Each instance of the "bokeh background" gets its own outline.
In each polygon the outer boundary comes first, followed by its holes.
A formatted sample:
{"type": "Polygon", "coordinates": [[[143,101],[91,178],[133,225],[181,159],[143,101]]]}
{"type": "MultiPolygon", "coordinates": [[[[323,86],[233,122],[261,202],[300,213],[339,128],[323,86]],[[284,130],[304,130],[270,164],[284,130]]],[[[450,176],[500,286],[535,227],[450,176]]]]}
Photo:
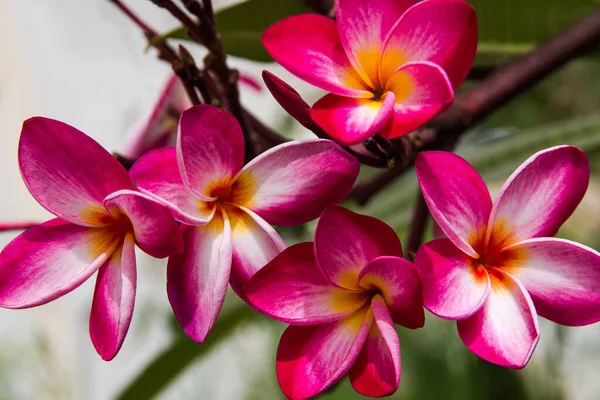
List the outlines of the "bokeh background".
{"type": "MultiPolygon", "coordinates": [[[[94,350],[88,335],[88,319],[93,290],[93,278],[70,294],[47,305],[25,311],[0,310],[0,400],[25,399],[274,399],[284,398],[276,384],[274,363],[276,346],[285,325],[272,322],[247,309],[231,294],[209,342],[198,346],[185,337],[172,317],[165,290],[165,261],[138,254],[138,289],[135,312],[129,334],[119,355],[110,363],[103,362],[94,350]]],[[[171,68],[156,59],[152,50],[146,52],[143,35],[108,0],[0,0],[0,220],[45,220],[50,216],[29,195],[19,175],[16,150],[22,120],[37,114],[65,121],[92,136],[110,151],[119,151],[130,127],[149,112],[171,68]]],[[[498,368],[475,357],[462,345],[453,322],[439,320],[428,314],[425,328],[414,331],[398,328],[401,339],[403,372],[400,388],[394,398],[407,400],[450,399],[600,399],[600,325],[565,329],[542,319],[540,343],[529,365],[521,372],[498,368]]],[[[535,151],[558,144],[572,144],[584,148],[594,169],[586,198],[558,235],[600,249],[600,51],[590,51],[503,108],[463,138],[457,150],[477,167],[494,194],[512,171],[535,151]]],[[[517,56],[599,6],[598,0],[473,0],[479,19],[481,36],[477,65],[492,66],[517,56]]],[[[412,170],[376,197],[360,211],[384,219],[404,239],[417,189],[412,170]]],[[[311,137],[281,110],[264,88],[261,92],[242,87],[242,103],[261,119],[288,137],[311,137]]],[[[315,101],[322,93],[294,78],[274,64],[230,57],[229,63],[260,82],[260,71],[268,68],[296,87],[308,101],[315,101]]],[[[129,4],[162,33],[177,26],[177,22],[149,1],[129,0],[129,4]]],[[[314,223],[304,227],[281,231],[288,244],[311,239],[314,223]]],[[[325,399],[359,399],[345,380],[321,397],[325,399]]],[[[235,52],[235,38],[247,37],[243,21],[227,25],[226,43],[235,52]]],[[[213,0],[217,9],[236,5],[240,0],[213,0]]],[[[262,1],[272,7],[287,7],[292,0],[262,1]]],[[[17,233],[0,233],[0,246],[6,245],[17,233]]],[[[189,45],[199,61],[204,51],[189,45]]],[[[250,25],[262,17],[246,15],[250,25]]],[[[242,52],[253,48],[241,40],[242,52]]],[[[375,172],[364,169],[362,180],[375,172]]]]}

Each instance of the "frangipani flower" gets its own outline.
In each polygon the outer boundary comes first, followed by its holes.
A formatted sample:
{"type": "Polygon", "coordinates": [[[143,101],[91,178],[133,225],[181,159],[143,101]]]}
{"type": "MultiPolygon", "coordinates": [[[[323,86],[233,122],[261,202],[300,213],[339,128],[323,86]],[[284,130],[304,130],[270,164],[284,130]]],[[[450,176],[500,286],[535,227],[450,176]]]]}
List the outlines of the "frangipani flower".
{"type": "Polygon", "coordinates": [[[335,0],[336,21],[316,14],[295,15],[278,22],[266,30],[262,37],[263,44],[274,59],[293,74],[330,93],[316,103],[311,112],[313,120],[335,139],[344,144],[356,144],[378,133],[389,138],[402,136],[421,126],[447,107],[453,101],[453,89],[459,86],[466,77],[474,60],[477,44],[477,24],[474,9],[463,0],[335,0]]]}
{"type": "Polygon", "coordinates": [[[246,297],[254,307],[274,319],[291,324],[281,338],[277,355],[277,375],[282,391],[292,399],[304,399],[312,397],[332,386],[348,372],[353,387],[361,394],[376,397],[390,395],[398,388],[401,371],[399,339],[394,327],[394,322],[412,329],[424,326],[424,314],[418,273],[412,264],[402,258],[401,244],[393,230],[386,224],[374,218],[353,213],[341,207],[332,205],[323,212],[316,229],[314,243],[302,243],[294,245],[285,250],[251,278],[244,288],[246,297]]]}
{"type": "Polygon", "coordinates": [[[134,244],[152,256],[163,258],[182,251],[183,243],[177,225],[167,209],[145,195],[136,191],[126,170],[96,142],[78,130],[62,122],[40,117],[34,117],[24,122],[19,145],[19,163],[24,182],[35,199],[45,208],[57,217],[26,231],[9,243],[0,254],[0,306],[7,308],[26,308],[45,304],[73,290],[98,271],[90,319],[90,335],[96,349],[105,361],[112,359],[120,349],[130,324],[136,289],[136,267],[134,244]]]}
{"type": "Polygon", "coordinates": [[[433,216],[448,238],[435,240],[426,244],[418,251],[415,262],[422,280],[425,308],[443,318],[459,320],[457,324],[460,337],[469,349],[487,361],[503,366],[522,369],[527,363],[539,339],[538,315],[560,324],[570,326],[586,325],[600,320],[600,254],[585,246],[568,240],[551,238],[575,209],[586,192],[590,173],[587,158],[581,150],[570,146],[560,146],[541,151],[527,161],[507,180],[494,204],[482,179],[468,163],[457,155],[445,152],[421,152],[416,159],[416,171],[426,201],[433,216]]]}
{"type": "Polygon", "coordinates": [[[172,211],[175,218],[182,223],[185,251],[169,259],[167,274],[168,295],[176,317],[186,333],[197,342],[204,341],[219,314],[229,281],[238,295],[242,296],[242,286],[252,275],[286,247],[284,242],[269,224],[289,226],[303,223],[315,219],[328,204],[339,202],[347,195],[359,172],[358,162],[334,142],[323,140],[287,143],[270,149],[243,167],[244,139],[238,122],[229,112],[211,106],[201,105],[185,111],[180,118],[177,147],[156,150],[142,157],[131,170],[131,174],[141,190],[153,195],[172,211]]]}

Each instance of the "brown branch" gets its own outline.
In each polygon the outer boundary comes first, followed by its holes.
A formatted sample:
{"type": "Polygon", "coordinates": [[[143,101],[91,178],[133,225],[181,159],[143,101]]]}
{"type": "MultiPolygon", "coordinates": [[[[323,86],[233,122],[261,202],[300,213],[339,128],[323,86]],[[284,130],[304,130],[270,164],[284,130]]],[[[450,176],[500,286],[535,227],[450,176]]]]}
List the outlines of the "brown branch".
{"type": "Polygon", "coordinates": [[[150,0],[156,5],[167,10],[174,17],[181,22],[188,31],[189,36],[196,41],[201,44],[206,45],[203,37],[203,33],[200,25],[195,22],[182,10],[174,3],[170,0],[150,0]]]}

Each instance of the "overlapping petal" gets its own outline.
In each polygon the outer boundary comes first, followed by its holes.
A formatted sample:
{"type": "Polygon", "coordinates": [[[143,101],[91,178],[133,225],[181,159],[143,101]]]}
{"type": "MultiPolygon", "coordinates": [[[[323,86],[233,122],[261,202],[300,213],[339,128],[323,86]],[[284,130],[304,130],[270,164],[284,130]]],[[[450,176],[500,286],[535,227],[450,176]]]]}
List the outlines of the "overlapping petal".
{"type": "Polygon", "coordinates": [[[73,290],[86,280],[103,265],[119,244],[122,238],[121,233],[110,228],[87,228],[65,222],[58,219],[53,219],[26,231],[9,243],[0,254],[0,306],[7,308],[27,308],[47,303],[73,290]]]}
{"type": "Polygon", "coordinates": [[[335,94],[328,94],[315,103],[311,111],[311,117],[319,126],[338,142],[345,144],[357,144],[378,133],[388,121],[392,115],[394,109],[395,99],[394,93],[388,92],[379,100],[343,97],[335,94]]]}
{"type": "Polygon", "coordinates": [[[194,340],[200,343],[204,341],[210,332],[218,316],[224,300],[230,274],[232,256],[231,229],[227,215],[218,213],[208,225],[195,227],[189,226],[183,228],[183,236],[186,249],[180,254],[170,257],[167,268],[167,293],[176,318],[186,333],[194,340]]]}
{"type": "Polygon", "coordinates": [[[424,305],[432,313],[443,318],[452,319],[464,319],[477,312],[487,300],[490,289],[490,279],[484,267],[479,265],[447,239],[438,239],[429,242],[422,246],[417,253],[415,263],[421,278],[424,305]]]}
{"type": "Polygon", "coordinates": [[[523,241],[509,248],[506,252],[510,254],[506,263],[508,269],[524,286],[531,296],[538,314],[561,325],[574,326],[586,325],[600,321],[600,254],[596,251],[583,245],[562,239],[548,238],[537,238],[523,241]]]}
{"type": "Polygon", "coordinates": [[[365,307],[342,320],[325,324],[306,326],[292,326],[288,327],[281,338],[277,354],[277,375],[280,387],[285,395],[294,400],[311,398],[330,387],[348,371],[360,352],[364,344],[371,327],[373,316],[370,307],[365,307]]]}
{"type": "Polygon", "coordinates": [[[451,241],[460,249],[472,257],[477,258],[483,249],[473,248],[485,240],[486,227],[492,206],[492,201],[484,181],[468,162],[456,155],[448,152],[434,151],[418,153],[415,164],[416,172],[423,195],[433,216],[441,228],[451,241]]]}
{"type": "Polygon", "coordinates": [[[157,201],[169,209],[176,220],[189,225],[204,225],[211,219],[215,211],[215,207],[204,201],[198,199],[183,183],[177,163],[177,154],[175,148],[161,148],[146,154],[137,161],[130,170],[130,175],[141,191],[153,195],[157,201]]]}
{"type": "Polygon", "coordinates": [[[391,256],[402,257],[402,251],[400,242],[393,229],[383,222],[375,218],[358,214],[338,206],[333,205],[326,208],[320,218],[316,228],[314,246],[318,264],[325,276],[333,283],[341,287],[359,291],[363,290],[358,283],[360,272],[374,259],[381,256],[391,256]]]}
{"type": "Polygon", "coordinates": [[[385,305],[389,310],[394,322],[412,329],[423,327],[425,322],[420,279],[416,267],[404,258],[383,256],[375,259],[363,269],[359,276],[359,285],[368,290],[374,290],[380,293],[385,301],[385,305]]]}
{"type": "Polygon", "coordinates": [[[248,163],[234,182],[231,194],[233,203],[252,210],[270,224],[289,226],[297,225],[317,218],[327,204],[340,202],[348,194],[359,172],[359,165],[357,161],[334,142],[326,140],[312,140],[299,142],[290,142],[268,150],[248,163]]]}
{"type": "Polygon", "coordinates": [[[535,308],[529,295],[520,282],[506,273],[497,270],[490,274],[491,282],[491,289],[484,305],[480,310],[468,319],[461,320],[457,323],[459,335],[466,346],[477,355],[488,361],[501,366],[515,368],[523,368],[528,362],[539,339],[539,327],[535,308]]]}
{"type": "Polygon", "coordinates": [[[104,360],[109,361],[115,357],[122,345],[130,325],[134,307],[136,288],[136,265],[133,234],[128,233],[121,244],[99,270],[93,300],[89,324],[90,336],[96,350],[104,360]]]}
{"type": "Polygon", "coordinates": [[[229,112],[209,105],[199,105],[185,111],[180,118],[177,142],[177,153],[182,179],[186,186],[202,200],[212,200],[228,188],[232,179],[243,166],[244,156],[244,138],[239,123],[229,112]]]}
{"type": "Polygon", "coordinates": [[[82,226],[102,226],[111,222],[102,204],[105,197],[115,191],[122,189],[133,189],[133,185],[126,171],[116,159],[91,138],[75,128],[59,121],[41,117],[33,117],[24,122],[19,145],[19,163],[24,182],[35,199],[50,212],[63,219],[82,226]]]}
{"type": "Polygon", "coordinates": [[[324,16],[313,14],[303,14],[289,17],[274,24],[265,31],[262,36],[262,43],[274,59],[285,68],[298,77],[326,91],[340,95],[361,98],[371,98],[372,94],[356,72],[345,53],[340,40],[336,23],[332,20],[324,16]]]}

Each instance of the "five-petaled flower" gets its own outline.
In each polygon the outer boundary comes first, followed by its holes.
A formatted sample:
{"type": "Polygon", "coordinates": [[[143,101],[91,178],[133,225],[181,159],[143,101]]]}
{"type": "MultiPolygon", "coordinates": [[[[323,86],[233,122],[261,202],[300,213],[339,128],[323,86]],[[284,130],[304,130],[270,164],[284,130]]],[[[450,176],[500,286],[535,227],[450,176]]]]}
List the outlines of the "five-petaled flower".
{"type": "Polygon", "coordinates": [[[0,306],[8,308],[27,308],[47,303],[73,290],[98,271],[89,325],[91,339],[98,353],[106,360],[112,359],[120,349],[131,321],[136,289],[136,267],[134,244],[150,255],[161,258],[180,252],[183,248],[183,242],[176,223],[167,209],[144,194],[137,192],[126,170],[105,150],[96,142],[78,130],[62,122],[40,117],[34,117],[24,122],[19,145],[19,163],[23,179],[34,198],[45,208],[58,217],[28,230],[9,243],[0,254],[0,306]]]}
{"type": "Polygon", "coordinates": [[[353,387],[362,394],[377,397],[393,394],[398,387],[401,371],[399,339],[394,327],[394,322],[413,329],[424,326],[424,318],[419,277],[416,269],[410,262],[403,259],[401,245],[394,231],[386,224],[374,218],[357,214],[333,204],[325,210],[318,222],[313,243],[302,243],[294,245],[285,250],[251,278],[244,288],[248,301],[256,308],[272,318],[291,324],[282,336],[277,354],[277,374],[280,385],[285,395],[293,399],[310,398],[332,386],[348,372],[353,387]]]}
{"type": "Polygon", "coordinates": [[[447,107],[453,100],[453,89],[459,86],[466,77],[474,60],[477,44],[477,20],[472,6],[462,0],[335,0],[336,21],[316,14],[307,14],[292,16],[276,23],[265,31],[262,37],[263,44],[273,58],[289,71],[313,85],[330,92],[313,106],[311,115],[315,122],[336,140],[345,144],[356,144],[378,133],[389,138],[402,136],[421,126],[447,107]]]}
{"type": "Polygon", "coordinates": [[[359,172],[358,162],[334,142],[325,140],[293,142],[274,147],[243,166],[244,140],[239,123],[229,112],[207,105],[200,105],[189,109],[181,115],[176,148],[164,148],[148,153],[135,164],[130,173],[141,190],[153,196],[172,211],[175,218],[182,223],[185,251],[169,259],[167,270],[167,286],[168,296],[176,317],[186,333],[196,341],[202,342],[209,333],[219,314],[229,282],[236,293],[243,298],[242,287],[251,276],[286,247],[282,239],[269,224],[288,226],[301,224],[317,218],[327,204],[339,202],[347,195],[359,172]]]}
{"type": "Polygon", "coordinates": [[[427,152],[419,154],[416,161],[416,170],[425,199],[433,216],[448,238],[431,241],[418,250],[415,262],[422,280],[424,304],[429,311],[443,318],[458,320],[457,325],[460,337],[469,349],[486,360],[505,367],[522,368],[527,364],[539,339],[538,315],[560,324],[570,326],[586,325],[600,320],[600,253],[580,244],[563,239],[551,238],[575,209],[585,194],[589,179],[589,165],[585,154],[575,147],[561,146],[541,151],[530,158],[507,180],[494,204],[482,179],[468,163],[457,155],[445,152],[427,152]]]}

